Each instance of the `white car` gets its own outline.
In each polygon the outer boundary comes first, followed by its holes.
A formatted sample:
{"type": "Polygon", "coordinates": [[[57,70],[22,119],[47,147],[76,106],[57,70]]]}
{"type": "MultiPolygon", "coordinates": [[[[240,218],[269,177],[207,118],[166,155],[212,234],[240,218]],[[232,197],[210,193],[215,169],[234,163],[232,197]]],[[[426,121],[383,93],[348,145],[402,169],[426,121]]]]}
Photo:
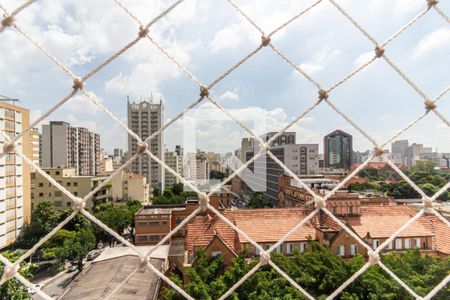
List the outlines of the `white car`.
{"type": "MultiPolygon", "coordinates": [[[[36,284],[35,287],[37,290],[42,290],[44,287],[44,285],[42,284],[36,284]]],[[[28,293],[32,295],[36,293],[37,292],[33,289],[29,288],[27,289],[28,293]]]]}

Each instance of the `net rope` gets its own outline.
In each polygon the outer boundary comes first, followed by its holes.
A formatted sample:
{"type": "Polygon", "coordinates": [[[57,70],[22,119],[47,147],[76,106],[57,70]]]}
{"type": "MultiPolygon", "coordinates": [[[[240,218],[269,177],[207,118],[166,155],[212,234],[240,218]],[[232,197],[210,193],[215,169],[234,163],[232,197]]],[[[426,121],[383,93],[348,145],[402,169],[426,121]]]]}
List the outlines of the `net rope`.
{"type": "MultiPolygon", "coordinates": [[[[69,93],[13,138],[1,132],[5,141],[0,158],[7,153],[14,153],[34,169],[73,202],[73,212],[63,221],[13,263],[0,254],[0,260],[5,266],[5,270],[0,281],[0,285],[13,277],[45,299],[52,299],[18,272],[20,263],[29,257],[58,231],[79,213],[83,215],[135,252],[141,258],[139,268],[148,268],[188,300],[193,298],[149,262],[153,253],[179,230],[189,223],[197,214],[209,210],[234,230],[246,239],[259,251],[259,262],[224,294],[219,299],[226,299],[247,279],[265,265],[269,265],[303,294],[307,299],[315,299],[271,260],[270,255],[280,245],[321,211],[333,220],[362,246],[368,250],[368,262],[349,278],[326,299],[333,299],[372,265],[378,265],[416,299],[430,299],[440,291],[450,280],[450,275],[443,280],[425,297],[419,296],[406,284],[380,261],[379,253],[413,223],[425,213],[432,213],[450,227],[450,223],[435,209],[435,200],[450,187],[450,181],[430,198],[389,158],[385,155],[381,149],[427,116],[431,110],[444,124],[450,127],[450,122],[437,108],[436,103],[450,90],[449,85],[433,99],[424,93],[385,53],[385,47],[427,14],[433,11],[446,22],[450,23],[449,17],[439,8],[437,0],[424,0],[424,9],[381,44],[351,16],[344,7],[333,0],[318,0],[312,2],[266,35],[259,25],[233,0],[224,0],[240,15],[261,34],[261,43],[254,49],[208,84],[204,84],[151,36],[149,29],[182,3],[189,0],[178,0],[145,25],[121,0],[113,0],[139,26],[136,37],[82,77],[78,76],[18,25],[16,19],[22,11],[37,1],[29,0],[10,13],[1,3],[0,8],[3,12],[0,28],[0,34],[8,29],[16,31],[46,56],[72,80],[73,86],[69,93]],[[87,98],[138,142],[139,148],[137,152],[93,190],[83,198],[77,197],[67,190],[21,152],[17,144],[22,136],[79,93],[87,98]],[[95,94],[85,89],[85,82],[143,39],[148,40],[182,72],[199,87],[199,97],[177,115],[166,123],[157,131],[144,140],[135,134],[131,129],[99,102],[95,94]],[[143,154],[147,155],[186,186],[198,194],[200,206],[188,216],[160,241],[146,253],[142,253],[131,243],[99,220],[84,208],[86,201],[90,199],[116,175],[127,168],[132,162],[143,154]],[[169,167],[148,149],[148,143],[202,102],[208,102],[225,114],[258,142],[260,151],[218,185],[206,194],[169,167]],[[267,141],[264,141],[230,112],[222,107],[212,96],[209,91],[226,77],[259,52],[263,48],[270,49],[308,81],[317,88],[318,96],[314,104],[301,113],[267,141]],[[262,247],[209,203],[210,197],[225,187],[233,177],[237,176],[254,161],[267,154],[289,175],[312,196],[313,200],[306,204],[315,204],[315,209],[266,251],[262,247]],[[327,105],[370,142],[374,148],[373,153],[324,197],[319,196],[270,151],[270,144],[283,133],[322,103],[327,105]],[[326,208],[326,201],[331,197],[372,160],[376,155],[382,159],[421,195],[423,208],[384,242],[374,249],[326,208]],[[330,3],[356,28],[374,45],[373,56],[328,88],[324,88],[310,75],[273,44],[270,38],[325,1],[330,3]],[[385,61],[424,101],[424,112],[407,124],[381,145],[331,101],[330,93],[351,79],[378,59],[385,61]]],[[[136,269],[116,286],[104,299],[111,299],[138,269],[136,269]]]]}

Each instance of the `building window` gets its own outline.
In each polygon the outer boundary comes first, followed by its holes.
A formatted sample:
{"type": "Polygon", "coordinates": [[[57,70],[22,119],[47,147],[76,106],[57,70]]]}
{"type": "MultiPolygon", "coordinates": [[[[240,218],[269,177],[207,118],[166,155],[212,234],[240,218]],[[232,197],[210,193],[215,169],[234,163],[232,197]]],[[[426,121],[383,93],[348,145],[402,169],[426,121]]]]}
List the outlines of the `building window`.
{"type": "Polygon", "coordinates": [[[149,226],[159,226],[159,221],[151,221],[147,224],[149,224],[149,226]]]}
{"type": "Polygon", "coordinates": [[[77,187],[79,185],[77,184],[79,183],[75,182],[74,181],[73,186],[77,187]]]}
{"type": "Polygon", "coordinates": [[[380,245],[380,241],[378,240],[373,240],[373,249],[375,249],[380,245]]]}
{"type": "Polygon", "coordinates": [[[269,249],[271,246],[271,244],[265,244],[264,247],[265,250],[269,250],[269,249]]]}
{"type": "Polygon", "coordinates": [[[307,243],[305,242],[301,242],[300,245],[300,252],[304,252],[305,251],[307,247],[307,243]]]}
{"type": "Polygon", "coordinates": [[[286,250],[287,254],[291,254],[293,251],[293,245],[292,243],[288,243],[287,245],[287,249],[286,250]]]}
{"type": "Polygon", "coordinates": [[[354,256],[358,253],[358,245],[356,244],[351,244],[350,247],[350,253],[353,257],[354,256]]]}
{"type": "Polygon", "coordinates": [[[343,245],[339,245],[337,248],[338,252],[338,256],[345,256],[345,246],[343,245]]]}
{"type": "Polygon", "coordinates": [[[222,256],[222,252],[220,251],[212,251],[211,254],[212,257],[215,258],[220,257],[222,256]]]}
{"type": "Polygon", "coordinates": [[[39,182],[38,185],[39,187],[43,187],[45,185],[41,182],[39,182]]]}
{"type": "Polygon", "coordinates": [[[44,193],[39,193],[39,198],[40,198],[44,197],[44,193]]]}
{"type": "Polygon", "coordinates": [[[70,207],[72,203],[70,202],[68,202],[67,201],[66,206],[70,207]]]}
{"type": "Polygon", "coordinates": [[[71,182],[67,182],[66,184],[69,188],[71,186],[71,182]]]}
{"type": "Polygon", "coordinates": [[[60,175],[60,171],[55,171],[55,175],[58,176],[60,175]]]}
{"type": "Polygon", "coordinates": [[[348,210],[349,214],[353,214],[353,206],[350,205],[348,208],[348,210]]]}
{"type": "Polygon", "coordinates": [[[150,235],[149,237],[149,241],[159,241],[160,240],[159,235],[150,235]]]}
{"type": "Polygon", "coordinates": [[[391,250],[393,245],[393,244],[392,240],[387,246],[386,248],[387,250],[391,250]]]}
{"type": "Polygon", "coordinates": [[[164,220],[162,221],[161,222],[162,225],[167,225],[167,220],[164,220]]]}
{"type": "Polygon", "coordinates": [[[415,244],[415,248],[420,248],[421,246],[421,239],[419,238],[415,238],[414,240],[415,244]]]}
{"type": "Polygon", "coordinates": [[[147,222],[144,222],[140,221],[136,223],[137,227],[146,227],[147,226],[147,222]]]}
{"type": "Polygon", "coordinates": [[[73,192],[74,196],[78,196],[78,192],[73,192]]]}
{"type": "Polygon", "coordinates": [[[138,241],[147,241],[147,236],[145,235],[138,235],[137,238],[138,241]]]}
{"type": "Polygon", "coordinates": [[[402,240],[400,239],[396,239],[395,241],[395,245],[396,249],[402,249],[402,240]]]}
{"type": "Polygon", "coordinates": [[[405,245],[405,249],[410,249],[411,247],[411,239],[408,238],[404,240],[405,245]]]}

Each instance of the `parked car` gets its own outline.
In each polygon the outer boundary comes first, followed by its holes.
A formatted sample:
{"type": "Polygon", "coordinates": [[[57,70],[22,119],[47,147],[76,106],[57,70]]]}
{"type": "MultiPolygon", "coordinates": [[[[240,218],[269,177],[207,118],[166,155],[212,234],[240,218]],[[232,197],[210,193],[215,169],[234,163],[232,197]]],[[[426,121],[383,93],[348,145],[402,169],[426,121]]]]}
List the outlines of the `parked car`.
{"type": "Polygon", "coordinates": [[[68,273],[76,271],[78,268],[76,265],[70,265],[67,270],[67,272],[70,272],[68,273]]]}
{"type": "MultiPolygon", "coordinates": [[[[35,285],[36,289],[42,290],[44,286],[43,284],[37,284],[35,285]]],[[[37,292],[33,289],[29,288],[27,290],[29,294],[33,295],[37,292]]]]}
{"type": "Polygon", "coordinates": [[[98,257],[100,254],[100,250],[94,250],[90,252],[89,252],[86,259],[89,261],[91,261],[98,257]]]}

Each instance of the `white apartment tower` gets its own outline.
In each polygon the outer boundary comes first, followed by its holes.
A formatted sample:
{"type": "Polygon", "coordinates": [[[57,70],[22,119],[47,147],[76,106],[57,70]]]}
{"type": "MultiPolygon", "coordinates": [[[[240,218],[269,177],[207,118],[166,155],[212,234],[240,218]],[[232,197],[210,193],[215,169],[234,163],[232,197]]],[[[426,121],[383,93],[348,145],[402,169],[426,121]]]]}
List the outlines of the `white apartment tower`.
{"type": "MultiPolygon", "coordinates": [[[[128,127],[143,140],[144,140],[159,130],[162,126],[164,118],[164,108],[161,98],[159,103],[153,103],[153,95],[150,99],[142,101],[138,103],[128,101],[128,127]]],[[[155,161],[151,160],[149,156],[145,154],[133,161],[130,167],[130,171],[147,177],[147,181],[154,187],[157,187],[163,190],[165,185],[164,183],[163,168],[155,161]]],[[[163,133],[161,133],[148,142],[149,147],[148,149],[159,159],[164,161],[164,144],[163,133]]],[[[138,141],[128,134],[128,158],[137,153],[138,147],[138,141]]]]}
{"type": "Polygon", "coordinates": [[[82,176],[90,176],[100,174],[100,135],[89,131],[88,129],[80,127],[73,127],[68,123],[61,121],[53,121],[42,126],[42,168],[75,168],[76,174],[82,176]]]}
{"type": "MultiPolygon", "coordinates": [[[[0,249],[5,247],[15,242],[24,224],[29,222],[31,213],[30,186],[30,166],[13,153],[6,153],[0,160],[0,249]]],[[[30,123],[28,110],[14,105],[0,102],[0,141],[0,152],[3,152],[3,147],[5,143],[4,134],[12,138],[23,130],[28,128],[30,123]]],[[[16,142],[18,148],[26,157],[31,158],[30,132],[28,131],[16,142]]]]}

